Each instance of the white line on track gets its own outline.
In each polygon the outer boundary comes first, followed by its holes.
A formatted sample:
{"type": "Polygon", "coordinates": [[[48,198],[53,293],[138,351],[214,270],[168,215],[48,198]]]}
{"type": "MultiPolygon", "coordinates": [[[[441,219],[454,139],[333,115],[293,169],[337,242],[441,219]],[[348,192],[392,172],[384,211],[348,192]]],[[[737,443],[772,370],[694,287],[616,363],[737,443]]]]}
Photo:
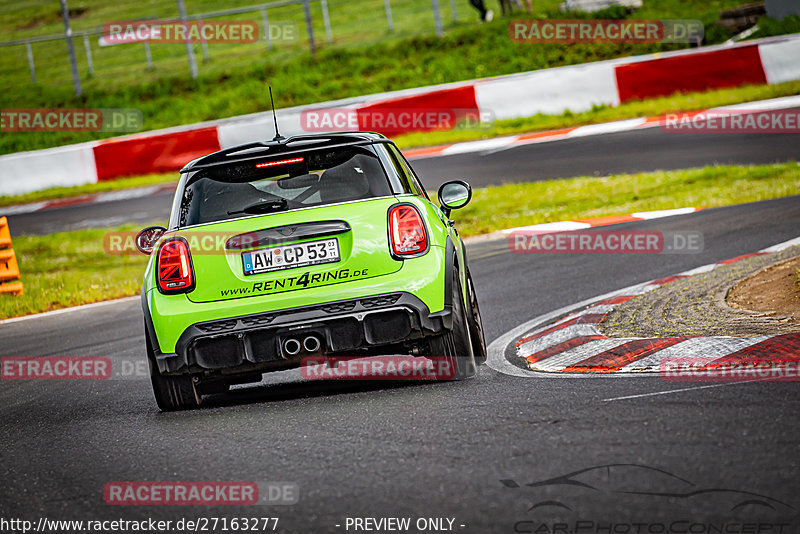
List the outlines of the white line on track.
{"type": "Polygon", "coordinates": [[[0,320],[0,325],[18,322],[33,319],[37,319],[71,312],[84,310],[108,305],[141,299],[141,297],[137,295],[137,296],[126,297],[76,306],[59,309],[41,313],[0,320]]]}
{"type": "Polygon", "coordinates": [[[739,385],[749,383],[754,381],[741,381],[739,382],[728,382],[724,383],[692,387],[663,391],[624,396],[604,399],[602,399],[602,402],[608,402],[612,401],[633,399],[654,396],[690,391],[711,388],[735,385],[739,385]]]}

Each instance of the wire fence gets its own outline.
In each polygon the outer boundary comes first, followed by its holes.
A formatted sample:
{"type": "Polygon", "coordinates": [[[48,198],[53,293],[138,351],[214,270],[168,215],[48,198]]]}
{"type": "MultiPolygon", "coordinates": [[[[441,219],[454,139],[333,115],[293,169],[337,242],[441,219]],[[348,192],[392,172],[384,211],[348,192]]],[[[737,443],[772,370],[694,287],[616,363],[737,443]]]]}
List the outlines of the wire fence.
{"type": "Polygon", "coordinates": [[[151,79],[183,72],[187,77],[197,77],[200,72],[224,71],[248,65],[267,54],[278,59],[300,54],[316,55],[317,48],[332,45],[345,47],[366,42],[379,42],[416,35],[429,34],[443,35],[445,27],[467,22],[473,25],[478,19],[478,12],[470,6],[469,0],[282,0],[259,4],[228,0],[226,9],[206,9],[220,5],[213,0],[189,0],[182,13],[183,0],[144,2],[137,0],[118,0],[111,6],[99,0],[88,0],[88,6],[66,11],[67,32],[58,3],[49,0],[47,10],[26,12],[21,8],[0,20],[0,30],[16,39],[0,42],[0,65],[7,97],[31,86],[73,85],[76,94],[81,93],[81,83],[101,83],[105,86],[124,85],[134,80],[151,79]],[[236,21],[257,27],[257,39],[250,42],[237,41],[221,42],[202,39],[188,42],[167,42],[144,38],[113,44],[108,38],[110,22],[154,21],[201,26],[236,21]]]}

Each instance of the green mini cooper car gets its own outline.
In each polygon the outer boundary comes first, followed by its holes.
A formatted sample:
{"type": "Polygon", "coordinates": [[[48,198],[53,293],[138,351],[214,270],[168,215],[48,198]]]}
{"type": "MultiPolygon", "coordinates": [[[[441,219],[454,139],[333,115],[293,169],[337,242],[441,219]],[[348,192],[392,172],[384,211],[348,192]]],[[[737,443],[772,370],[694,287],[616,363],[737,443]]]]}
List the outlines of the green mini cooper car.
{"type": "Polygon", "coordinates": [[[450,218],[451,209],[463,207],[471,198],[471,187],[461,180],[443,183],[437,194],[441,207],[432,202],[406,159],[390,140],[373,132],[298,136],[236,146],[198,158],[183,167],[167,228],[150,226],[137,235],[138,250],[150,255],[142,291],[146,345],[156,403],[162,411],[199,407],[203,395],[228,391],[231,385],[260,382],[263,373],[297,367],[308,357],[376,357],[390,354],[442,358],[453,365],[452,379],[470,377],[487,357],[482,324],[463,243],[450,218]]]}

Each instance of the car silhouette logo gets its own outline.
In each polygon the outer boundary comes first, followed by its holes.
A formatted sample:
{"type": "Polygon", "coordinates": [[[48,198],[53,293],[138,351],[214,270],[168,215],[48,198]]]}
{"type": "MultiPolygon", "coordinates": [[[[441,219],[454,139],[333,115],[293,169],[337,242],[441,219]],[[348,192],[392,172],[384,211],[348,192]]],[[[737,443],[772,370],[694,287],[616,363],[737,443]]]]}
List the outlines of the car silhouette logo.
{"type": "Polygon", "coordinates": [[[560,488],[574,495],[579,494],[582,501],[596,501],[606,498],[613,502],[621,502],[624,498],[635,496],[645,498],[661,499],[686,503],[698,499],[707,500],[711,497],[723,503],[727,509],[720,512],[767,510],[789,513],[795,510],[793,506],[770,496],[751,491],[712,487],[701,487],[686,479],[658,468],[636,464],[610,464],[582,469],[552,478],[521,484],[512,479],[503,479],[499,481],[507,488],[516,489],[526,488],[543,489],[547,497],[534,502],[526,511],[530,512],[548,510],[565,510],[573,512],[579,508],[580,502],[573,502],[568,499],[553,499],[553,492],[560,488]]]}

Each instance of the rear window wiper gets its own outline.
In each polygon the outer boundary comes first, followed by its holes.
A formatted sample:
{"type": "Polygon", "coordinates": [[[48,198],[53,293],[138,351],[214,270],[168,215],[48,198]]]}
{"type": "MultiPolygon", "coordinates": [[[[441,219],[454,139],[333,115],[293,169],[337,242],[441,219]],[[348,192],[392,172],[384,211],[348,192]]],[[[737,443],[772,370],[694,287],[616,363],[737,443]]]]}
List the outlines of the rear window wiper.
{"type": "Polygon", "coordinates": [[[256,214],[267,213],[286,210],[288,206],[288,203],[286,199],[276,199],[274,200],[260,201],[246,207],[241,210],[233,211],[227,211],[228,215],[243,214],[256,214]]]}

